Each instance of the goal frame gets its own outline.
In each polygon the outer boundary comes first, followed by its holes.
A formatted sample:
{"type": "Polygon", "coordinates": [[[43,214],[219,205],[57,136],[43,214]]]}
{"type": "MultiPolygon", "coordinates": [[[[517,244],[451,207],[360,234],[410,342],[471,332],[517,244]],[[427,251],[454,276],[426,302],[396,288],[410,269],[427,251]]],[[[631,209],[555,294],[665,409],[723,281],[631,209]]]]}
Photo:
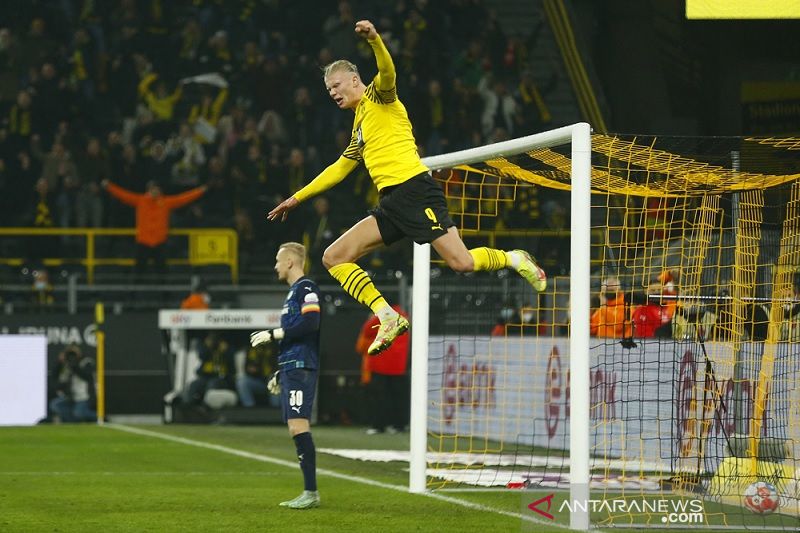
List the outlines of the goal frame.
{"type": "MultiPolygon", "coordinates": [[[[571,216],[570,253],[572,258],[570,276],[570,454],[570,502],[585,502],[589,500],[590,462],[590,360],[589,356],[590,320],[591,133],[591,126],[583,122],[540,133],[484,146],[425,158],[421,161],[431,170],[435,170],[473,163],[541,148],[571,144],[571,216]]],[[[415,244],[413,261],[412,314],[412,347],[409,492],[420,493],[427,491],[426,458],[427,447],[429,315],[430,261],[430,244],[415,244]]],[[[589,530],[589,515],[587,506],[574,505],[570,517],[570,529],[589,530]]]]}

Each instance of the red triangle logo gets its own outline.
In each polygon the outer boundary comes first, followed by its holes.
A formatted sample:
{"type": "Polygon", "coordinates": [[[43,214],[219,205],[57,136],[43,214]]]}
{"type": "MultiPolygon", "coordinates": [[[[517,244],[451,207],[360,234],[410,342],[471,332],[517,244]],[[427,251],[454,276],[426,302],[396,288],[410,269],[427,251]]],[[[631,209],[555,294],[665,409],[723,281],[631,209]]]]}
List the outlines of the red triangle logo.
{"type": "Polygon", "coordinates": [[[528,505],[529,509],[551,520],[554,520],[554,516],[548,512],[551,508],[554,494],[550,494],[528,505]],[[546,510],[539,509],[539,505],[545,502],[547,503],[546,510]]]}

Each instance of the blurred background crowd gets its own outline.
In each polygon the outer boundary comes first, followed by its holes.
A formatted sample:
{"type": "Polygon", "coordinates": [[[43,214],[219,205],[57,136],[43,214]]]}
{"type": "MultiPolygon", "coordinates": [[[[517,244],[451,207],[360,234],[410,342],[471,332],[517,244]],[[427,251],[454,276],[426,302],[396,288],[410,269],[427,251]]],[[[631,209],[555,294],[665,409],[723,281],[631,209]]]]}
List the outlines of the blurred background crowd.
{"type": "MultiPolygon", "coordinates": [[[[205,184],[209,190],[201,200],[173,214],[173,227],[232,227],[238,232],[243,270],[253,261],[271,262],[276,242],[306,239],[314,264],[326,246],[376,202],[376,190],[362,168],[343,185],[305,205],[283,225],[265,223],[265,212],[306,183],[340,155],[349,140],[352,117],[328,101],[319,69],[338,57],[356,62],[368,81],[376,71],[370,48],[352,32],[357,19],[373,19],[395,60],[400,98],[409,110],[421,155],[434,155],[540,131],[550,125],[545,86],[535,84],[528,60],[531,43],[516,35],[508,36],[482,0],[400,0],[391,2],[307,1],[302,9],[290,8],[288,0],[107,0],[36,0],[5,2],[0,9],[0,146],[0,226],[70,227],[133,227],[135,213],[112,200],[99,185],[106,179],[134,192],[144,192],[148,181],[156,180],[167,195],[205,184]]],[[[48,255],[69,254],[69,239],[49,242],[48,255]]],[[[530,217],[510,210],[504,225],[530,224],[530,217]]],[[[519,204],[538,215],[538,202],[519,204]]]]}

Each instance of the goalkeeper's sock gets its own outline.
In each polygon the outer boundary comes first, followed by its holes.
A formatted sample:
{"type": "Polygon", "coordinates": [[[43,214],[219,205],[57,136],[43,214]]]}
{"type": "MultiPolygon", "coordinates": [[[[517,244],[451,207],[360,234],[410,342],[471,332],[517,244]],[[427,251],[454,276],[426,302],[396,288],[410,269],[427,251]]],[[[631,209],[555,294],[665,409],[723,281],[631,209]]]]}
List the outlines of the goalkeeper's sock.
{"type": "Polygon", "coordinates": [[[315,446],[310,432],[303,432],[293,437],[301,470],[303,474],[304,482],[304,489],[308,491],[317,491],[316,473],[315,446]]]}
{"type": "Polygon", "coordinates": [[[514,256],[514,254],[501,250],[483,247],[471,249],[468,251],[472,255],[474,262],[474,271],[494,271],[509,267],[515,268],[519,264],[519,259],[514,256]],[[517,265],[513,265],[516,260],[517,265]]]}
{"type": "Polygon", "coordinates": [[[329,273],[340,283],[345,291],[355,299],[361,303],[367,306],[377,315],[384,306],[388,306],[387,302],[376,288],[366,272],[361,269],[356,263],[343,263],[329,268],[329,273]]]}

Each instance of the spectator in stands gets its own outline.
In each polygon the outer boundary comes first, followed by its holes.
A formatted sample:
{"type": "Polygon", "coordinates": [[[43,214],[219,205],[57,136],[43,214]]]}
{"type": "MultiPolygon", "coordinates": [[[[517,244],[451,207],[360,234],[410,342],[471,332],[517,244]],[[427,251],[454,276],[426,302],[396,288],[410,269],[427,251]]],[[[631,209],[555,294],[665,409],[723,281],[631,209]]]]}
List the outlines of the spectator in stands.
{"type": "Polygon", "coordinates": [[[268,394],[266,386],[268,380],[275,370],[277,361],[277,354],[273,344],[263,344],[256,347],[250,347],[244,355],[243,368],[237,373],[236,386],[240,402],[245,407],[255,407],[259,401],[268,402],[270,406],[276,408],[281,406],[281,399],[279,395],[268,394]]]}
{"type": "Polygon", "coordinates": [[[91,358],[84,356],[79,347],[72,345],[59,354],[56,366],[52,374],[54,381],[55,398],[50,401],[50,409],[52,414],[57,422],[94,422],[97,417],[95,410],[96,401],[95,388],[94,363],[91,358]]]}
{"type": "Polygon", "coordinates": [[[235,365],[233,351],[229,343],[217,332],[209,332],[200,346],[198,355],[200,359],[200,364],[196,372],[196,379],[189,383],[182,393],[182,399],[185,404],[192,405],[203,405],[208,392],[214,390],[228,390],[232,391],[235,389],[234,378],[235,365]]]}
{"type": "Polygon", "coordinates": [[[76,201],[80,183],[78,177],[77,169],[68,150],[60,140],[56,140],[52,145],[51,151],[43,159],[41,177],[47,181],[49,191],[53,191],[57,199],[59,211],[57,221],[61,227],[68,227],[73,226],[76,201]]]}
{"type": "Polygon", "coordinates": [[[318,131],[316,121],[316,113],[311,98],[309,88],[302,86],[295,90],[292,106],[286,111],[288,118],[290,142],[299,147],[306,148],[315,141],[318,131]]]}
{"type": "Polygon", "coordinates": [[[449,149],[456,150],[464,149],[476,146],[481,143],[481,118],[483,106],[477,91],[459,78],[454,78],[452,86],[448,117],[452,120],[451,126],[452,136],[449,149]]]}
{"type": "Polygon", "coordinates": [[[154,115],[157,121],[164,126],[158,130],[164,132],[169,131],[169,123],[173,120],[176,103],[180,100],[183,90],[183,85],[180,83],[170,95],[167,90],[166,84],[163,80],[159,80],[158,74],[152,73],[145,76],[141,81],[138,87],[139,94],[146,103],[149,109],[154,115]],[[152,84],[157,81],[155,93],[151,88],[152,84]]]}
{"type": "Polygon", "coordinates": [[[483,111],[481,115],[482,134],[487,138],[498,128],[502,128],[511,137],[514,133],[514,118],[517,112],[517,105],[514,98],[508,93],[506,81],[487,74],[481,78],[477,89],[483,100],[483,111]]]}
{"type": "Polygon", "coordinates": [[[677,277],[677,273],[670,270],[663,270],[658,276],[656,281],[648,286],[647,291],[640,300],[640,304],[633,308],[631,318],[634,330],[634,336],[638,338],[659,337],[669,338],[672,334],[671,323],[675,314],[677,303],[675,285],[674,281],[677,277]]]}
{"type": "Polygon", "coordinates": [[[454,73],[463,85],[468,89],[473,90],[477,90],[479,83],[484,75],[484,52],[480,40],[473,38],[465,49],[456,57],[454,65],[454,73]]]}
{"type": "Polygon", "coordinates": [[[208,189],[208,193],[199,204],[201,212],[200,219],[196,224],[207,227],[229,227],[233,226],[234,206],[234,186],[229,178],[227,169],[222,157],[214,156],[209,162],[205,178],[205,182],[208,189]]]}
{"type": "MultiPolygon", "coordinates": [[[[27,151],[21,151],[16,154],[9,154],[9,159],[2,159],[0,174],[0,180],[2,213],[0,213],[0,225],[14,227],[31,225],[32,221],[28,219],[26,211],[29,207],[32,187],[36,182],[40,172],[35,162],[27,151]]],[[[0,144],[2,144],[3,129],[0,129],[0,144]]]]}
{"type": "Polygon", "coordinates": [[[227,85],[220,89],[214,98],[209,90],[204,91],[200,102],[192,106],[189,116],[188,121],[194,128],[195,138],[200,142],[207,144],[213,142],[216,137],[216,129],[221,113],[223,107],[228,95],[228,90],[227,85]]]}
{"type": "Polygon", "coordinates": [[[673,338],[679,340],[711,340],[716,326],[718,317],[716,312],[716,305],[701,300],[685,296],[676,308],[675,313],[672,319],[671,329],[673,338]]]}
{"type": "Polygon", "coordinates": [[[81,183],[76,202],[76,226],[81,227],[102,227],[104,223],[104,199],[102,195],[101,184],[103,180],[108,178],[110,174],[110,165],[107,154],[103,153],[99,138],[90,138],[87,144],[85,152],[76,162],[79,178],[81,183]]]}
{"type": "Polygon", "coordinates": [[[542,323],[536,308],[523,306],[517,309],[510,307],[503,309],[491,333],[492,336],[514,336],[518,337],[528,335],[536,335],[545,331],[547,325],[542,323]]]}
{"type": "MultiPolygon", "coordinates": [[[[778,314],[779,322],[774,332],[780,336],[776,340],[795,343],[800,342],[800,271],[795,271],[791,277],[791,287],[786,287],[784,295],[777,295],[778,297],[783,296],[782,301],[772,304],[782,306],[778,314]]],[[[745,332],[748,338],[755,341],[766,341],[770,333],[770,317],[771,305],[764,303],[751,303],[746,306],[747,315],[745,325],[745,332]]]]}
{"type": "MultiPolygon", "coordinates": [[[[186,310],[208,310],[210,307],[211,298],[208,292],[206,284],[198,278],[193,280],[190,294],[181,302],[180,308],[186,310]]],[[[187,330],[187,339],[190,346],[195,346],[204,339],[207,334],[207,330],[187,330]]]]}
{"type": "MultiPolygon", "coordinates": [[[[406,424],[406,413],[405,408],[408,397],[408,384],[406,373],[409,345],[409,335],[398,337],[392,345],[377,356],[370,356],[367,350],[375,338],[380,323],[377,315],[372,315],[362,326],[355,346],[356,352],[362,356],[362,368],[370,375],[368,389],[369,393],[370,419],[367,434],[372,435],[385,432],[396,433],[403,430],[406,424]]],[[[407,319],[409,315],[397,304],[392,308],[407,319]]]]}
{"type": "Polygon", "coordinates": [[[13,147],[20,148],[25,146],[28,142],[34,130],[34,119],[32,105],[32,97],[29,91],[24,90],[18,92],[15,104],[11,106],[4,121],[7,125],[8,129],[8,141],[13,147]]]}
{"type": "Polygon", "coordinates": [[[515,121],[519,135],[528,135],[545,130],[551,127],[552,117],[541,92],[548,92],[554,85],[557,77],[553,76],[544,90],[540,91],[534,80],[533,72],[529,67],[521,72],[521,80],[516,89],[514,96],[519,112],[515,114],[515,121]]]}
{"type": "Polygon", "coordinates": [[[319,196],[313,200],[312,204],[313,210],[313,215],[309,219],[303,239],[306,244],[311,262],[311,272],[320,273],[322,256],[325,250],[338,236],[332,225],[332,221],[329,216],[330,207],[330,203],[325,196],[319,196]]]}
{"type": "Polygon", "coordinates": [[[678,301],[677,297],[678,269],[666,269],[658,276],[659,290],[661,295],[665,297],[661,299],[660,303],[665,309],[666,316],[670,321],[674,316],[678,301]]]}
{"type": "Polygon", "coordinates": [[[180,125],[178,135],[170,138],[165,148],[167,155],[175,160],[171,170],[171,188],[177,190],[198,185],[200,170],[206,159],[202,145],[196,138],[189,124],[185,122],[180,125]]]}
{"type": "Polygon", "coordinates": [[[600,295],[600,307],[591,315],[590,326],[591,334],[598,337],[625,338],[630,337],[632,332],[630,320],[628,318],[628,307],[625,301],[624,293],[622,292],[619,278],[615,276],[610,276],[602,281],[600,295]]]}
{"type": "Polygon", "coordinates": [[[156,274],[160,277],[166,270],[165,245],[167,241],[169,228],[169,218],[171,211],[194,201],[203,195],[208,188],[204,185],[177,195],[163,195],[160,186],[154,181],[148,182],[146,194],[138,194],[122,188],[105,179],[101,185],[113,196],[123,202],[136,208],[136,241],[137,245],[135,269],[135,280],[139,282],[151,259],[154,261],[156,274]]]}
{"type": "Polygon", "coordinates": [[[33,271],[32,296],[33,308],[38,311],[44,311],[52,307],[54,303],[53,287],[49,279],[49,274],[47,270],[43,268],[39,268],[33,271]]]}
{"type": "Polygon", "coordinates": [[[521,324],[521,319],[517,310],[512,305],[507,304],[501,311],[490,334],[492,336],[506,336],[508,332],[508,327],[517,324],[521,324]]]}
{"type": "MultiPolygon", "coordinates": [[[[667,307],[663,305],[659,298],[653,298],[650,296],[657,296],[663,293],[661,283],[653,283],[648,287],[647,292],[642,299],[642,304],[634,307],[631,314],[631,320],[633,327],[633,336],[637,338],[649,338],[662,336],[659,332],[659,330],[670,323],[671,317],[668,312],[667,307]]],[[[669,333],[663,336],[669,337],[669,333]]]]}
{"type": "Polygon", "coordinates": [[[180,307],[186,310],[206,310],[210,308],[211,297],[210,296],[206,284],[201,281],[196,281],[192,287],[190,295],[183,300],[180,307]]]}
{"type": "MultiPolygon", "coordinates": [[[[44,178],[39,178],[36,182],[33,201],[29,211],[28,222],[32,227],[45,229],[54,227],[54,222],[57,216],[57,212],[55,196],[51,190],[48,181],[44,178]]],[[[60,241],[56,237],[43,236],[31,238],[27,241],[29,260],[37,266],[43,258],[58,254],[60,241]]]]}
{"type": "Polygon", "coordinates": [[[356,44],[352,39],[352,29],[355,25],[356,21],[352,12],[350,3],[346,1],[340,1],[338,4],[338,12],[328,17],[323,23],[322,30],[326,45],[334,56],[342,57],[353,56],[357,54],[356,44]]]}
{"type": "Polygon", "coordinates": [[[419,140],[425,147],[426,155],[430,156],[442,153],[449,144],[449,135],[446,130],[447,124],[447,114],[450,110],[447,104],[448,98],[443,94],[441,82],[437,79],[432,79],[427,86],[427,90],[416,98],[417,104],[413,119],[419,133],[419,140]]]}
{"type": "Polygon", "coordinates": [[[154,181],[160,184],[167,183],[171,180],[171,175],[172,167],[176,159],[174,155],[168,152],[164,143],[160,141],[149,142],[149,139],[145,139],[142,144],[143,152],[150,156],[143,159],[139,169],[140,175],[145,176],[150,180],[154,181]]]}

